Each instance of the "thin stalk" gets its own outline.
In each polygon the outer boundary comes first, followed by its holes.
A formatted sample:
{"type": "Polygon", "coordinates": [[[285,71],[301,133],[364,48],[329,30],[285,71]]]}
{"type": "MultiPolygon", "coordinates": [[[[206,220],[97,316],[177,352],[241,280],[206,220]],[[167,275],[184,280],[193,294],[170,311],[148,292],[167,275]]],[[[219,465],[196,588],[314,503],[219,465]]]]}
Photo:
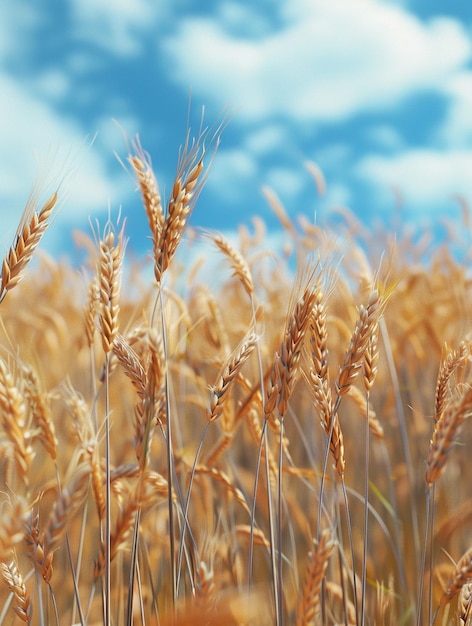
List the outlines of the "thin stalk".
{"type": "Polygon", "coordinates": [[[60,625],[59,618],[58,609],[56,599],[52,589],[48,583],[48,585],[52,603],[56,624],[58,626],[60,625]]]}
{"type": "Polygon", "coordinates": [[[415,562],[418,567],[418,557],[420,553],[419,529],[417,512],[418,508],[414,498],[414,490],[415,480],[413,472],[413,467],[406,424],[406,418],[401,399],[399,382],[387,329],[384,318],[380,318],[379,323],[381,332],[389,371],[392,381],[394,391],[396,411],[398,417],[398,421],[403,451],[408,474],[411,517],[415,551],[415,562]]]}
{"type": "MultiPolygon", "coordinates": [[[[132,626],[133,616],[134,582],[136,574],[140,572],[137,571],[137,556],[138,548],[139,528],[141,512],[141,507],[138,507],[136,514],[133,531],[133,535],[130,566],[128,590],[128,596],[126,614],[126,626],[132,626]]],[[[141,482],[142,477],[141,475],[140,480],[141,482]]]]}
{"type": "Polygon", "coordinates": [[[435,512],[435,484],[433,484],[432,488],[427,491],[426,499],[428,500],[426,514],[430,508],[430,540],[429,544],[430,548],[430,570],[431,574],[429,577],[429,591],[428,614],[428,624],[432,623],[433,582],[433,578],[432,573],[434,570],[434,534],[435,512]]]}
{"type": "Polygon", "coordinates": [[[276,620],[276,626],[281,626],[278,606],[279,608],[279,591],[277,581],[276,547],[274,534],[275,530],[274,514],[272,498],[272,493],[270,477],[269,455],[268,454],[269,447],[268,436],[267,421],[265,420],[263,433],[265,450],[266,450],[265,459],[265,464],[267,487],[269,521],[270,543],[270,547],[272,574],[272,580],[274,595],[274,600],[276,620]]]}
{"type": "Polygon", "coordinates": [[[340,504],[336,488],[335,508],[336,506],[336,531],[338,538],[338,556],[339,564],[340,582],[342,594],[344,624],[344,626],[349,626],[348,621],[347,594],[345,578],[343,573],[346,566],[344,558],[344,544],[341,531],[339,526],[341,517],[340,508],[340,504]]]}
{"type": "Polygon", "coordinates": [[[363,537],[364,541],[363,546],[362,569],[361,580],[361,626],[364,626],[365,622],[365,606],[366,584],[367,555],[368,541],[369,498],[369,472],[370,450],[370,438],[369,415],[370,394],[367,391],[366,398],[365,440],[365,464],[364,487],[364,522],[363,537]]]}
{"type": "MultiPolygon", "coordinates": [[[[174,558],[175,548],[174,514],[172,497],[173,489],[173,468],[172,423],[170,412],[168,368],[166,368],[164,382],[165,394],[167,435],[166,442],[166,459],[168,482],[168,503],[169,525],[169,542],[171,573],[172,605],[174,616],[175,618],[177,589],[176,586],[176,566],[174,558]]],[[[159,284],[156,305],[158,300],[162,332],[162,336],[164,357],[167,360],[168,351],[164,312],[162,289],[161,283],[159,284]]]]}
{"type": "MultiPolygon", "coordinates": [[[[66,530],[66,541],[67,551],[69,562],[71,568],[73,585],[74,589],[74,603],[73,612],[75,615],[75,610],[77,609],[79,615],[79,619],[81,626],[85,626],[86,622],[84,617],[80,600],[78,584],[78,575],[73,562],[73,557],[71,548],[69,532],[66,530]]],[[[84,525],[82,525],[81,534],[81,544],[83,541],[83,529],[84,525]]],[[[75,619],[74,617],[73,623],[75,623],[75,619]]],[[[80,566],[80,559],[79,564],[80,566]]]]}
{"type": "Polygon", "coordinates": [[[259,479],[261,464],[262,452],[267,422],[264,421],[262,428],[262,434],[260,439],[256,463],[253,492],[253,496],[250,519],[250,531],[249,546],[248,559],[247,582],[247,592],[249,596],[252,572],[254,547],[254,538],[255,516],[256,507],[257,489],[259,479]]]}
{"type": "Polygon", "coordinates": [[[283,443],[284,421],[283,416],[280,420],[278,462],[277,493],[277,546],[278,552],[277,557],[278,603],[277,607],[278,611],[278,622],[281,626],[283,622],[283,588],[282,565],[282,486],[283,478],[282,474],[283,470],[283,443]]]}
{"type": "Polygon", "coordinates": [[[110,463],[110,433],[109,414],[110,410],[109,387],[109,353],[105,353],[105,493],[105,498],[106,508],[105,515],[106,519],[105,540],[105,625],[110,626],[111,620],[111,486],[110,463]]]}
{"type": "MultiPolygon", "coordinates": [[[[251,508],[250,525],[249,550],[248,555],[247,586],[247,592],[249,597],[252,573],[254,546],[254,536],[255,518],[257,491],[260,471],[262,452],[263,438],[263,434],[266,428],[266,422],[263,423],[263,432],[259,444],[254,481],[253,500],[251,508]]],[[[265,403],[264,388],[264,378],[261,352],[259,341],[256,346],[256,350],[260,388],[262,403],[262,414],[265,414],[264,407],[265,403]]],[[[257,330],[256,325],[256,314],[254,296],[255,295],[251,294],[252,325],[255,331],[257,330]]]]}
{"type": "MultiPolygon", "coordinates": [[[[422,618],[422,610],[423,594],[425,573],[427,546],[428,542],[429,524],[431,512],[431,503],[430,499],[431,495],[431,491],[429,487],[426,488],[425,509],[425,520],[426,520],[424,532],[423,545],[418,595],[417,612],[417,616],[416,625],[419,626],[423,623],[422,618]]],[[[431,624],[431,597],[429,598],[428,617],[428,624],[431,624]]],[[[432,543],[431,546],[431,553],[430,557],[431,561],[430,565],[432,565],[432,543]]],[[[431,568],[430,572],[432,572],[431,568]]]]}
{"type": "Polygon", "coordinates": [[[354,545],[353,547],[352,528],[346,487],[344,479],[344,476],[341,476],[341,484],[343,496],[345,510],[347,530],[351,556],[353,580],[353,597],[356,616],[356,624],[359,624],[358,600],[357,595],[357,578],[355,564],[354,545]]]}
{"type": "MultiPolygon", "coordinates": [[[[180,584],[180,574],[183,555],[185,534],[188,527],[189,529],[188,514],[190,504],[191,492],[195,475],[196,468],[206,435],[211,422],[207,422],[202,433],[196,453],[191,471],[188,490],[185,502],[184,511],[184,516],[183,525],[181,533],[180,542],[177,565],[177,581],[176,585],[178,591],[180,584]]],[[[195,544],[195,551],[197,548],[195,544]]]]}
{"type": "Polygon", "coordinates": [[[42,592],[41,583],[41,579],[40,574],[37,568],[35,568],[35,572],[36,584],[38,595],[38,608],[39,614],[40,626],[45,626],[44,617],[44,610],[42,592]]]}

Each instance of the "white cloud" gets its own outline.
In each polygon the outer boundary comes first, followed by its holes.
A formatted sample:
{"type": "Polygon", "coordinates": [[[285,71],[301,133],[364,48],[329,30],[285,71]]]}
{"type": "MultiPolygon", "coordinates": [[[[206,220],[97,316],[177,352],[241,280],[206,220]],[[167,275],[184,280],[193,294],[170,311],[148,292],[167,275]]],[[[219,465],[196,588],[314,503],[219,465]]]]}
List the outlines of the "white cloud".
{"type": "MultiPolygon", "coordinates": [[[[8,246],[16,230],[23,208],[38,177],[43,178],[41,186],[43,192],[38,199],[41,204],[62,180],[60,194],[63,198],[54,226],[48,230],[47,237],[50,249],[59,248],[60,239],[64,237],[63,226],[68,231],[80,225],[90,216],[105,216],[110,205],[112,212],[134,192],[134,185],[118,163],[110,170],[114,150],[122,151],[125,145],[120,131],[116,126],[114,144],[109,120],[99,119],[91,121],[86,131],[80,122],[56,107],[58,100],[63,105],[74,92],[74,77],[77,73],[61,67],[60,63],[47,69],[38,69],[23,80],[20,74],[9,73],[10,62],[21,64],[25,59],[29,64],[32,53],[39,59],[37,50],[28,46],[37,46],[36,30],[41,21],[50,18],[37,7],[19,6],[15,0],[7,0],[0,4],[0,129],[0,157],[2,164],[0,171],[0,215],[2,222],[1,246],[8,246]],[[103,137],[99,135],[91,147],[92,135],[103,129],[103,137]]],[[[100,0],[96,4],[96,15],[105,19],[106,10],[115,15],[110,34],[119,35],[119,23],[129,21],[130,31],[147,18],[145,12],[136,17],[131,16],[131,4],[123,1],[110,3],[100,0]]],[[[81,7],[85,26],[87,14],[92,19],[92,7],[85,1],[81,7]]],[[[32,69],[27,63],[25,69],[32,69]]]]}
{"type": "Polygon", "coordinates": [[[157,25],[158,18],[162,16],[166,10],[167,3],[150,0],[74,0],[72,4],[72,12],[73,26],[76,37],[105,49],[118,56],[125,56],[134,55],[141,52],[143,33],[149,33],[152,27],[157,25]]]}
{"type": "Polygon", "coordinates": [[[366,138],[376,144],[379,148],[389,150],[398,150],[405,147],[405,142],[398,131],[393,126],[389,125],[380,124],[378,125],[374,125],[367,131],[366,138]]]}
{"type": "Polygon", "coordinates": [[[3,0],[0,4],[0,62],[4,61],[8,62],[12,60],[11,56],[12,50],[15,50],[15,55],[16,61],[20,61],[23,55],[29,53],[31,42],[31,32],[41,19],[41,12],[40,7],[22,2],[20,8],[17,0],[3,0]]]}
{"type": "Polygon", "coordinates": [[[460,194],[472,200],[472,149],[455,150],[415,149],[402,152],[392,157],[376,156],[369,156],[362,160],[357,169],[358,175],[380,190],[396,188],[403,194],[408,204],[417,206],[424,211],[435,211],[453,196],[460,194]]]}
{"type": "Polygon", "coordinates": [[[445,92],[450,98],[451,102],[446,119],[438,134],[439,139],[444,145],[455,146],[465,146],[471,142],[472,138],[472,72],[463,72],[449,79],[445,86],[445,92]]]}
{"type": "Polygon", "coordinates": [[[5,75],[0,75],[0,135],[2,139],[0,147],[0,157],[2,164],[0,171],[0,209],[2,221],[2,230],[13,234],[33,183],[45,163],[50,164],[50,170],[45,173],[47,179],[52,179],[51,185],[60,181],[69,169],[73,170],[71,176],[66,176],[63,189],[68,197],[59,219],[62,223],[77,224],[86,216],[107,210],[108,204],[115,206],[125,199],[119,196],[126,191],[132,192],[132,185],[125,181],[126,177],[117,163],[116,174],[107,172],[106,160],[108,144],[101,147],[99,138],[94,146],[86,148],[87,141],[91,140],[75,122],[61,116],[45,101],[37,97],[22,85],[5,75]]]}
{"type": "Polygon", "coordinates": [[[270,125],[259,126],[244,136],[244,148],[256,155],[266,155],[270,153],[274,153],[282,154],[285,146],[293,141],[286,126],[278,124],[268,124],[270,125]]]}
{"type": "Polygon", "coordinates": [[[239,200],[245,196],[247,184],[254,181],[258,174],[258,167],[256,161],[247,151],[239,149],[229,149],[225,150],[221,149],[217,153],[210,172],[206,186],[216,190],[221,200],[239,200]]]}
{"type": "Polygon", "coordinates": [[[356,113],[395,105],[405,96],[422,88],[443,89],[445,78],[460,68],[470,56],[471,46],[467,35],[458,22],[444,18],[423,23],[400,7],[374,0],[354,0],[348,3],[343,0],[322,0],[298,1],[286,0],[283,4],[284,25],[254,40],[231,33],[215,19],[187,18],[179,23],[175,32],[164,41],[163,48],[169,61],[170,75],[187,90],[189,86],[204,99],[221,107],[229,104],[241,108],[238,117],[255,120],[280,115],[303,121],[316,118],[331,121],[343,120],[356,113]]]}
{"type": "Polygon", "coordinates": [[[269,27],[267,11],[258,12],[256,2],[250,8],[234,1],[227,1],[217,5],[217,18],[223,28],[230,32],[237,32],[252,37],[259,36],[268,30],[269,27]]]}
{"type": "Polygon", "coordinates": [[[268,172],[268,174],[264,176],[265,184],[274,189],[279,197],[293,198],[300,193],[306,183],[306,174],[301,166],[298,170],[288,167],[271,167],[268,172]]]}

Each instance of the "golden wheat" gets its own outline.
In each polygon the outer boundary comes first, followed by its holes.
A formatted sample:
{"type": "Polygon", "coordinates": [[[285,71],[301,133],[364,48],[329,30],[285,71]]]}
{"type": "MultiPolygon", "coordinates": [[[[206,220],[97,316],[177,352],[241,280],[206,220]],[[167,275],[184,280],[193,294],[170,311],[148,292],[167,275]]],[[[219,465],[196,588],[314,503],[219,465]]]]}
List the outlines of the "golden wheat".
{"type": "Polygon", "coordinates": [[[30,624],[31,620],[32,607],[27,589],[16,562],[13,560],[8,563],[1,562],[0,564],[2,576],[8,587],[14,596],[14,610],[18,617],[23,623],[30,624]]]}
{"type": "Polygon", "coordinates": [[[426,483],[430,486],[439,479],[445,470],[447,459],[456,436],[463,422],[470,414],[472,410],[472,387],[467,386],[458,397],[452,399],[441,414],[435,425],[427,460],[426,483]]]}
{"type": "Polygon", "coordinates": [[[321,587],[328,565],[328,561],[334,546],[329,529],[321,532],[320,541],[313,541],[313,549],[308,555],[308,562],[305,575],[302,592],[298,601],[296,622],[297,626],[306,626],[314,622],[320,603],[320,597],[321,587]]]}
{"type": "MultiPolygon", "coordinates": [[[[52,216],[56,195],[39,210],[29,202],[15,240],[4,259],[1,290],[0,363],[0,607],[0,623],[143,623],[235,624],[348,623],[427,623],[430,607],[437,609],[436,624],[456,619],[470,623],[470,520],[472,516],[468,446],[456,445],[460,428],[467,445],[472,404],[469,331],[472,302],[469,266],[444,248],[400,234],[394,246],[387,233],[370,233],[345,209],[337,231],[346,241],[335,264],[331,233],[305,219],[292,219],[273,192],[264,191],[283,225],[286,243],[280,256],[265,248],[265,228],[259,217],[239,229],[239,241],[231,244],[221,234],[210,235],[223,262],[229,262],[232,276],[220,275],[206,285],[199,262],[190,267],[175,258],[207,171],[203,136],[184,145],[168,202],[164,205],[149,157],[137,140],[127,161],[138,182],[151,236],[153,282],[140,264],[126,267],[125,237],[108,223],[93,247],[91,237],[79,239],[89,253],[86,288],[77,270],[45,258],[29,272],[24,271],[52,216]],[[422,545],[427,497],[435,496],[427,546],[422,545]],[[388,282],[371,271],[381,257],[389,258],[388,282]],[[433,556],[420,579],[422,551],[433,556]],[[464,553],[452,570],[446,555],[464,553]],[[366,419],[373,435],[366,454],[366,419]],[[417,606],[420,587],[431,596],[417,606]],[[325,470],[330,453],[336,473],[325,470]],[[365,586],[354,567],[361,563],[365,586]],[[298,263],[294,280],[291,261],[298,263]]],[[[310,168],[321,193],[325,184],[319,170],[310,168]]]]}
{"type": "Polygon", "coordinates": [[[22,218],[13,243],[3,261],[1,275],[0,298],[0,302],[4,299],[8,291],[14,288],[21,279],[25,268],[31,259],[33,254],[49,224],[49,220],[58,199],[57,193],[54,193],[46,202],[40,210],[36,212],[34,204],[27,204],[24,211],[22,218]]]}

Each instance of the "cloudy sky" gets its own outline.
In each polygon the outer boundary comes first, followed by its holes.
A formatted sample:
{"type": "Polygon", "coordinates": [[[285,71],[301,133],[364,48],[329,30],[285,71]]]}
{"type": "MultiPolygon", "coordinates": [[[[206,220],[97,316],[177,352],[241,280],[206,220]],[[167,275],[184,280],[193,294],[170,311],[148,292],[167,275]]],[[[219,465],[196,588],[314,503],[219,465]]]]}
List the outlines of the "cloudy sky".
{"type": "Polygon", "coordinates": [[[46,177],[44,187],[65,176],[66,197],[46,244],[58,254],[71,250],[71,230],[88,229],[90,215],[104,223],[109,209],[126,214],[130,245],[137,251],[148,245],[146,223],[133,178],[118,162],[126,157],[126,143],[137,134],[150,155],[163,193],[170,187],[188,122],[197,134],[203,106],[208,126],[230,117],[204,191],[192,217],[192,225],[229,231],[257,214],[274,230],[277,223],[261,193],[262,186],[273,188],[291,214],[303,213],[323,224],[336,206],[348,206],[367,225],[382,219],[389,225],[399,196],[403,201],[402,219],[418,224],[459,217],[457,193],[472,202],[472,3],[455,0],[198,0],[1,0],[0,7],[0,214],[2,221],[1,244],[8,245],[35,177],[46,177]],[[324,172],[328,193],[319,199],[305,162],[314,161],[324,172]]]}

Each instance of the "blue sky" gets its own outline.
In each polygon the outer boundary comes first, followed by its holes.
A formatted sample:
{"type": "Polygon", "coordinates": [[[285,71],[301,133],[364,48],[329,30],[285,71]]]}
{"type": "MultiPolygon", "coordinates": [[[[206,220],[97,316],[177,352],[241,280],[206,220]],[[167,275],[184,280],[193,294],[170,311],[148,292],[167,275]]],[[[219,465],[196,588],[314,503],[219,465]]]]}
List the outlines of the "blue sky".
{"type": "Polygon", "coordinates": [[[273,188],[291,214],[302,213],[324,224],[337,206],[348,206],[364,223],[391,222],[397,192],[403,197],[403,220],[417,225],[460,217],[459,205],[453,198],[457,193],[472,202],[472,2],[427,0],[397,2],[385,0],[117,0],[2,0],[0,6],[0,209],[3,246],[8,246],[34,179],[44,162],[50,164],[51,178],[60,177],[72,163],[74,174],[67,178],[67,197],[45,243],[55,255],[71,251],[71,230],[88,229],[89,216],[105,221],[109,207],[126,215],[131,248],[141,251],[147,244],[146,221],[133,178],[120,165],[115,155],[126,158],[125,132],[129,138],[137,134],[151,156],[162,191],[171,188],[179,147],[185,137],[190,102],[190,123],[197,133],[203,106],[209,126],[229,114],[230,118],[208,180],[190,223],[229,232],[242,222],[249,225],[253,215],[261,216],[273,232],[278,225],[261,193],[262,186],[273,188]],[[319,199],[305,161],[313,161],[324,171],[328,193],[319,199]]]}

